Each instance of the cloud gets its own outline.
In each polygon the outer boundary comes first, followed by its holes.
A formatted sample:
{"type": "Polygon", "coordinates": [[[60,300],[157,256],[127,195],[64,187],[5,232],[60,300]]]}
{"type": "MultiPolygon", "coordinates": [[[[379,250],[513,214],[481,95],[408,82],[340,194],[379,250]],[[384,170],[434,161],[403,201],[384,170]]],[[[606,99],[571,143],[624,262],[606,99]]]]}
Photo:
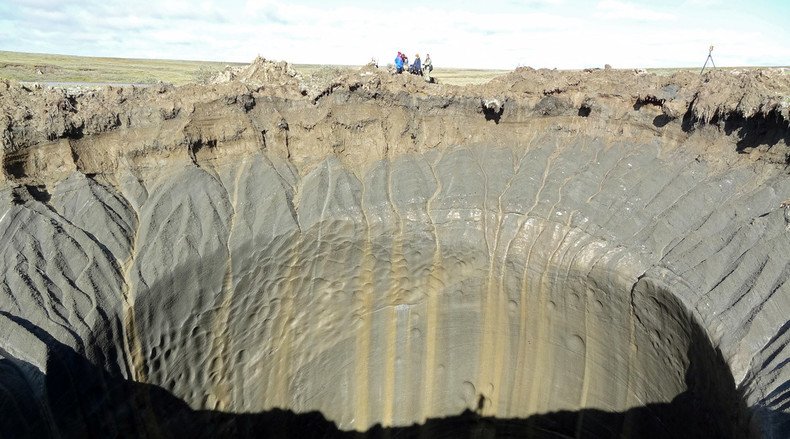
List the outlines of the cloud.
{"type": "Polygon", "coordinates": [[[554,7],[562,5],[567,2],[564,0],[512,0],[507,3],[515,6],[527,6],[546,7],[550,6],[554,7]]]}
{"type": "Polygon", "coordinates": [[[443,0],[426,3],[404,0],[396,7],[389,4],[366,5],[360,1],[348,0],[339,5],[321,2],[229,0],[218,2],[177,0],[128,2],[115,0],[50,1],[38,0],[12,8],[0,2],[0,49],[102,56],[248,61],[257,55],[299,63],[362,64],[374,57],[386,65],[399,49],[412,54],[430,52],[437,67],[510,68],[520,65],[539,67],[578,68],[610,64],[620,67],[658,67],[695,65],[705,60],[708,44],[716,44],[714,56],[718,65],[753,63],[776,64],[790,60],[789,48],[777,43],[790,39],[786,27],[771,31],[750,16],[696,9],[696,16],[680,6],[673,10],[657,6],[647,7],[625,1],[605,0],[594,3],[565,0],[501,1],[454,3],[452,8],[443,0]]]}
{"type": "Polygon", "coordinates": [[[721,4],[723,2],[720,0],[686,0],[685,5],[692,6],[701,6],[705,7],[714,6],[721,4]]]}
{"type": "Polygon", "coordinates": [[[614,0],[602,0],[596,6],[597,10],[595,14],[596,18],[615,20],[659,21],[674,20],[677,18],[674,14],[660,11],[630,3],[614,0]]]}
{"type": "Polygon", "coordinates": [[[55,9],[63,3],[62,1],[58,0],[24,0],[19,2],[18,1],[20,7],[41,8],[50,10],[55,9]]]}

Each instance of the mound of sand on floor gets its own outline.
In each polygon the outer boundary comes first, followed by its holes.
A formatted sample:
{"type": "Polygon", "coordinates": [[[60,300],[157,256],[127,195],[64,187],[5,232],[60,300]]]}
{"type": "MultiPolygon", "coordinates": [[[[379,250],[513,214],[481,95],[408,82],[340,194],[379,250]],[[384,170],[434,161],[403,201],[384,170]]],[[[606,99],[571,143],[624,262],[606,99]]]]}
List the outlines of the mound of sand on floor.
{"type": "Polygon", "coordinates": [[[3,142],[0,184],[0,269],[4,273],[0,299],[0,435],[39,437],[85,436],[194,437],[241,436],[344,437],[353,429],[370,435],[521,434],[608,437],[786,437],[789,431],[790,275],[790,174],[790,76],[780,70],[728,71],[660,76],[611,69],[567,72],[521,68],[475,87],[431,84],[414,75],[393,75],[375,67],[335,70],[302,78],[286,63],[257,59],[248,67],[226,71],[208,85],[124,87],[72,90],[0,82],[0,130],[3,142]]]}

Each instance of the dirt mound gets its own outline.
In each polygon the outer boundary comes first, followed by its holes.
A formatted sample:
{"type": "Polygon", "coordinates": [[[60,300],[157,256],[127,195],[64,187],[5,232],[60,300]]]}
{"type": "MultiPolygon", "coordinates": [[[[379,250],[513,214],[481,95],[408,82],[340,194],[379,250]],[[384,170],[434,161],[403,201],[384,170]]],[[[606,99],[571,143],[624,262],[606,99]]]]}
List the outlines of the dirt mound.
{"type": "MultiPolygon", "coordinates": [[[[603,127],[629,120],[657,135],[672,133],[682,136],[707,133],[710,145],[724,138],[739,152],[757,152],[756,156],[778,163],[786,163],[790,152],[790,75],[777,69],[751,70],[713,70],[701,76],[685,71],[666,77],[626,70],[604,70],[566,71],[520,68],[482,85],[458,86],[426,83],[422,78],[407,74],[395,75],[371,65],[356,69],[328,68],[306,76],[299,75],[287,62],[273,62],[260,57],[244,68],[228,68],[207,85],[193,84],[175,88],[161,84],[151,87],[106,87],[93,90],[71,90],[54,87],[31,87],[8,81],[0,83],[0,130],[6,162],[23,160],[28,148],[105,133],[135,129],[157,133],[164,124],[188,126],[200,108],[218,104],[217,121],[239,109],[243,115],[262,102],[271,110],[261,113],[262,119],[273,121],[274,128],[268,128],[255,121],[252,131],[272,133],[293,122],[313,134],[321,132],[319,144],[329,141],[346,154],[364,154],[338,145],[350,142],[372,142],[377,150],[417,150],[474,138],[483,138],[497,132],[486,124],[459,124],[468,118],[496,124],[522,124],[537,117],[583,117],[603,127]],[[383,126],[387,134],[364,139],[365,133],[352,131],[354,124],[383,126]],[[353,121],[344,120],[348,111],[354,112],[353,121]],[[441,120],[440,128],[430,128],[435,120],[441,120]]],[[[194,140],[191,134],[166,140],[159,139],[144,148],[170,150],[194,140]]],[[[289,132],[292,147],[298,130],[289,132]]]]}
{"type": "Polygon", "coordinates": [[[620,97],[629,96],[644,103],[667,104],[668,117],[675,117],[679,109],[690,110],[698,121],[705,122],[734,112],[747,118],[773,112],[786,120],[790,119],[790,76],[781,69],[739,70],[713,70],[701,75],[683,70],[670,76],[644,74],[630,70],[609,70],[591,69],[573,72],[543,69],[519,68],[512,72],[494,79],[486,85],[480,86],[481,90],[495,91],[504,94],[545,95],[577,94],[620,97]]]}

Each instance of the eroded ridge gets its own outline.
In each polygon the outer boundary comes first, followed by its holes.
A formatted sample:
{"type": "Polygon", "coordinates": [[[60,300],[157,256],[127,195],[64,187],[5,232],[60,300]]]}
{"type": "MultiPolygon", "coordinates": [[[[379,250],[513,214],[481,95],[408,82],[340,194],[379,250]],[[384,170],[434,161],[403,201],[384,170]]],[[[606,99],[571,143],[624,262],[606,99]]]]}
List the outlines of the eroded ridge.
{"type": "Polygon", "coordinates": [[[663,436],[782,437],[788,433],[788,271],[790,236],[788,152],[787,76],[777,72],[661,77],[599,71],[564,73],[521,69],[481,87],[451,88],[366,68],[320,85],[301,78],[284,65],[257,60],[241,78],[207,87],[106,89],[77,93],[5,85],[4,178],[0,199],[3,284],[0,293],[0,404],[7,409],[0,431],[32,436],[106,435],[174,437],[189,431],[198,436],[260,434],[342,436],[348,431],[420,433],[413,428],[488,428],[501,433],[550,431],[571,436],[663,436]],[[320,412],[307,423],[299,415],[320,412]]]}

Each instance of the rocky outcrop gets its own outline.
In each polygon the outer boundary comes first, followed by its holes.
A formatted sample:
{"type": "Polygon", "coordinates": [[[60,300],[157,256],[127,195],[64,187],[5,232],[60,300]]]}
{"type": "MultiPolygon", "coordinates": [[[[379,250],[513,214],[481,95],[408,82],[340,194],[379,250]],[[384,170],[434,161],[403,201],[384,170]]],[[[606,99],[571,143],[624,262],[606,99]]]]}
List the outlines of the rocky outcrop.
{"type": "Polygon", "coordinates": [[[661,77],[614,70],[579,72],[517,70],[481,86],[458,87],[430,84],[409,75],[393,76],[371,67],[342,73],[328,81],[305,81],[286,66],[261,60],[213,85],[83,90],[31,89],[10,82],[2,85],[3,176],[0,203],[3,284],[0,293],[0,432],[29,437],[95,436],[206,437],[251,435],[341,437],[349,430],[431,436],[435,428],[608,437],[783,437],[790,431],[788,347],[790,229],[785,201],[790,198],[788,106],[790,76],[772,71],[683,74],[661,77]]]}

